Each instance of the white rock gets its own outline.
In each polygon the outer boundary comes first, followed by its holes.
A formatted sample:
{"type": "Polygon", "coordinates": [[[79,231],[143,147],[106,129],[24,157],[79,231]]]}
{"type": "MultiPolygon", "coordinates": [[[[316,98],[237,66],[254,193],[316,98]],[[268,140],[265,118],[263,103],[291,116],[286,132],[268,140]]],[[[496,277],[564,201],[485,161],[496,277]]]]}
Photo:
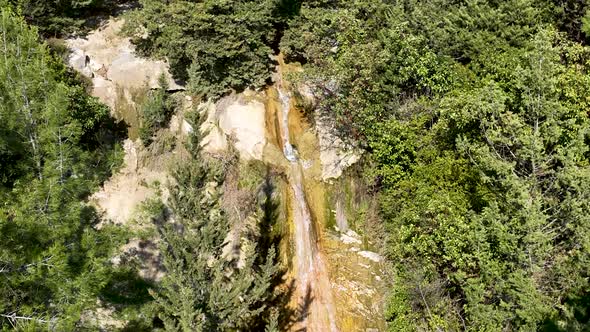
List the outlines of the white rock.
{"type": "Polygon", "coordinates": [[[180,120],[176,114],[175,114],[171,116],[169,124],[169,130],[174,133],[178,133],[181,131],[181,127],[180,120]]]}
{"type": "Polygon", "coordinates": [[[312,107],[315,107],[317,104],[317,99],[313,92],[312,88],[309,85],[305,84],[300,84],[297,89],[299,94],[303,99],[303,101],[307,104],[312,107]]]}
{"type": "Polygon", "coordinates": [[[240,154],[241,158],[246,160],[251,159],[262,160],[264,146],[266,145],[265,108],[265,104],[253,98],[244,98],[243,95],[238,97],[235,101],[226,106],[227,101],[220,101],[217,105],[224,105],[217,110],[218,114],[219,127],[225,135],[233,138],[235,147],[240,154]]]}
{"type": "Polygon", "coordinates": [[[201,142],[201,146],[203,147],[206,152],[215,154],[227,151],[228,144],[227,139],[224,133],[220,129],[216,127],[212,127],[208,134],[203,138],[201,142]]]}
{"type": "Polygon", "coordinates": [[[322,179],[326,181],[340,177],[345,169],[359,161],[361,156],[362,151],[347,144],[338,137],[334,131],[334,125],[329,121],[327,117],[320,116],[320,114],[316,111],[316,125],[320,149],[320,159],[322,167],[322,179]]]}
{"type": "Polygon", "coordinates": [[[206,120],[201,124],[200,131],[205,134],[200,143],[205,152],[215,154],[227,151],[228,143],[225,135],[218,126],[218,119],[216,113],[216,105],[211,101],[199,104],[198,109],[202,116],[206,116],[206,120]]]}
{"type": "Polygon", "coordinates": [[[115,109],[116,105],[117,97],[117,91],[116,87],[113,82],[106,79],[101,76],[95,76],[92,80],[93,86],[92,95],[97,98],[112,109],[115,109]]]}
{"type": "Polygon", "coordinates": [[[360,244],[362,243],[359,239],[349,236],[346,234],[341,234],[340,239],[343,243],[348,244],[360,244]]]}
{"type": "Polygon", "coordinates": [[[75,49],[70,54],[68,62],[73,69],[79,72],[90,79],[93,75],[91,68],[88,67],[87,58],[86,54],[80,49],[75,49]]]}
{"type": "Polygon", "coordinates": [[[191,124],[190,124],[185,120],[183,119],[181,127],[181,130],[183,134],[188,135],[192,133],[193,132],[193,128],[191,124]]]}
{"type": "Polygon", "coordinates": [[[161,74],[166,75],[170,90],[183,90],[184,88],[176,83],[169,73],[169,66],[167,62],[144,59],[135,54],[135,48],[131,43],[129,38],[123,37],[120,32],[125,20],[110,19],[103,28],[93,31],[85,38],[76,38],[65,41],[72,52],[68,61],[71,67],[88,77],[102,76],[111,81],[116,85],[125,89],[135,89],[147,85],[151,88],[158,87],[158,80],[161,74]]]}
{"type": "Polygon", "coordinates": [[[358,252],[358,254],[363,257],[375,262],[381,262],[383,259],[380,255],[374,252],[368,251],[362,251],[358,252]]]}
{"type": "Polygon", "coordinates": [[[350,229],[346,232],[346,236],[347,235],[351,237],[358,238],[360,237],[359,234],[354,231],[350,229]]]}

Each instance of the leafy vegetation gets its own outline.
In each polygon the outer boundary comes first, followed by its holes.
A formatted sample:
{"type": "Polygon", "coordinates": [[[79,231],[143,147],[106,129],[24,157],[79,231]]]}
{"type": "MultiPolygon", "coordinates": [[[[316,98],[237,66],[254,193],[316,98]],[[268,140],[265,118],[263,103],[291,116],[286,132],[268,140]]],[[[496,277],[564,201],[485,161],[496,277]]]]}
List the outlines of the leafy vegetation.
{"type": "Polygon", "coordinates": [[[0,291],[0,328],[73,330],[76,326],[80,327],[83,312],[96,307],[96,299],[114,268],[110,262],[113,251],[124,239],[124,230],[106,226],[99,232],[95,226],[100,220],[96,211],[84,202],[85,198],[120,165],[122,155],[117,140],[117,126],[112,121],[106,107],[87,95],[72,73],[68,71],[58,58],[52,56],[45,45],[39,43],[37,31],[27,26],[23,19],[12,12],[6,5],[0,11],[0,29],[3,35],[0,60],[0,238],[0,273],[2,280],[0,291]]]}
{"type": "Polygon", "coordinates": [[[83,28],[89,16],[96,15],[100,13],[110,13],[118,3],[118,0],[9,0],[7,1],[22,10],[22,14],[29,23],[35,25],[39,28],[39,32],[47,36],[57,36],[74,32],[83,28]]]}
{"type": "MultiPolygon", "coordinates": [[[[342,138],[368,151],[365,176],[372,181],[387,235],[386,252],[394,272],[386,315],[391,331],[531,331],[535,330],[586,331],[590,323],[590,104],[590,9],[584,1],[566,0],[451,1],[447,0],[359,0],[261,1],[239,0],[140,0],[141,8],[128,14],[127,31],[142,54],[169,59],[175,78],[186,81],[192,92],[207,98],[268,83],[274,64],[269,56],[281,51],[287,60],[301,62],[305,70],[289,78],[310,85],[318,99],[317,111],[332,117],[342,138]]],[[[94,228],[99,216],[82,202],[118,163],[116,143],[108,139],[108,109],[86,95],[76,80],[37,40],[37,33],[2,3],[3,58],[0,56],[0,235],[0,275],[7,281],[0,291],[0,327],[74,329],[83,325],[82,313],[96,306],[96,298],[135,305],[150,303],[157,323],[142,321],[142,327],[172,330],[278,330],[279,313],[268,307],[277,300],[272,287],[277,276],[268,215],[259,221],[262,232],[242,262],[223,253],[231,222],[222,205],[221,185],[226,176],[215,162],[201,157],[197,132],[190,137],[191,159],[174,170],[169,202],[174,221],[159,225],[166,276],[160,284],[146,284],[127,270],[115,272],[108,259],[124,237],[121,230],[94,228]]],[[[66,25],[79,25],[84,15],[107,4],[101,1],[66,1],[54,2],[11,1],[46,34],[67,32],[66,25]]],[[[146,143],[165,122],[171,110],[164,88],[151,93],[141,116],[141,136],[146,143]]],[[[255,187],[258,180],[241,183],[245,187],[255,187]]],[[[263,210],[272,208],[267,198],[263,210]]]]}
{"type": "Polygon", "coordinates": [[[139,51],[146,55],[165,57],[170,61],[172,72],[177,79],[185,81],[189,79],[189,86],[193,92],[210,96],[222,94],[232,89],[240,89],[263,86],[269,78],[273,67],[269,57],[272,53],[271,46],[276,33],[274,26],[275,0],[254,1],[250,0],[230,1],[219,1],[215,0],[199,1],[176,0],[164,2],[156,0],[141,0],[142,9],[129,15],[127,31],[136,37],[133,40],[139,51]]]}
{"type": "Polygon", "coordinates": [[[240,263],[240,257],[234,258],[231,253],[234,248],[226,250],[231,243],[227,241],[231,226],[221,206],[219,185],[224,178],[212,161],[203,160],[200,154],[198,134],[194,132],[190,138],[188,147],[192,155],[192,160],[179,166],[173,173],[175,185],[171,189],[170,207],[175,222],[161,226],[163,262],[167,272],[161,284],[153,293],[158,317],[163,321],[166,331],[198,331],[239,330],[250,329],[260,324],[268,302],[272,299],[273,293],[272,282],[278,271],[275,261],[275,248],[259,248],[269,253],[258,260],[255,248],[246,253],[245,261],[240,263]]]}
{"type": "Polygon", "coordinates": [[[174,107],[174,102],[167,93],[168,85],[167,80],[163,74],[159,79],[159,87],[153,91],[148,92],[147,100],[142,105],[140,115],[140,121],[139,136],[145,145],[149,145],[156,131],[164,127],[168,122],[172,114],[174,107]]]}
{"type": "Polygon", "coordinates": [[[315,84],[316,93],[322,97],[319,110],[337,119],[343,138],[351,137],[369,151],[374,166],[366,171],[378,185],[383,220],[390,231],[387,251],[396,272],[388,314],[391,330],[536,330],[544,327],[567,330],[581,330],[588,322],[587,316],[573,313],[585,310],[576,299],[588,298],[588,261],[590,257],[588,217],[590,179],[588,99],[588,49],[577,36],[584,9],[576,7],[577,18],[562,16],[560,9],[569,10],[568,4],[517,0],[456,2],[437,0],[429,1],[404,1],[389,6],[376,1],[328,2],[302,6],[301,16],[294,19],[280,44],[286,56],[306,62],[307,70],[302,79],[315,84]]]}

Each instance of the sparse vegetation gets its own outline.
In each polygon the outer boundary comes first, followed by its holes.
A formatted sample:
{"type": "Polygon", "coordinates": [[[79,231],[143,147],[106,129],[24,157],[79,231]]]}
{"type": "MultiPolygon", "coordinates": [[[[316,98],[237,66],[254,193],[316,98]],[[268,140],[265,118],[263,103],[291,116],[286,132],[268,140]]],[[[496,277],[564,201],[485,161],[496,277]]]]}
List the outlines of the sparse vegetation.
{"type": "Polygon", "coordinates": [[[139,137],[146,146],[150,144],[157,130],[162,129],[169,121],[175,106],[174,104],[174,100],[170,98],[167,91],[168,89],[168,85],[166,77],[162,74],[159,79],[159,86],[156,90],[148,91],[147,97],[143,102],[139,116],[140,120],[139,133],[139,137]]]}

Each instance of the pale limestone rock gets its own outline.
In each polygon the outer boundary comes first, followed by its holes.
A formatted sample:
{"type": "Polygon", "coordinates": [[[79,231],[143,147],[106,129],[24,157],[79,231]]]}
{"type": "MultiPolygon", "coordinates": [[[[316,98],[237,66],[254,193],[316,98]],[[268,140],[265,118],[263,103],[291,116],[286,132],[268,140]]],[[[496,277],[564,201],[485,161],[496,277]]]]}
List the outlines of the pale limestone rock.
{"type": "Polygon", "coordinates": [[[228,143],[225,135],[219,127],[216,112],[216,106],[212,101],[208,101],[199,105],[198,108],[202,116],[206,116],[206,120],[201,124],[200,131],[205,134],[200,144],[203,148],[205,152],[213,154],[221,153],[227,151],[228,143]]]}
{"type": "Polygon", "coordinates": [[[354,231],[349,229],[346,233],[346,235],[350,236],[351,237],[358,238],[360,237],[359,234],[354,231]]]}
{"type": "MultiPolygon", "coordinates": [[[[125,20],[119,19],[110,19],[104,27],[91,33],[85,38],[70,39],[66,41],[71,53],[68,61],[71,67],[89,78],[101,77],[112,82],[116,86],[126,89],[137,89],[147,85],[150,89],[158,87],[158,79],[162,73],[167,77],[170,90],[183,90],[184,88],[176,83],[169,73],[169,65],[164,61],[156,61],[141,58],[135,54],[135,49],[128,38],[123,37],[120,33],[125,20]]],[[[96,96],[101,98],[101,94],[96,96]]]]}
{"type": "Polygon", "coordinates": [[[193,132],[193,128],[191,124],[190,124],[185,120],[183,118],[181,125],[181,132],[186,135],[188,135],[192,133],[193,132]]]}
{"type": "Polygon", "coordinates": [[[327,181],[340,177],[346,168],[354,164],[360,160],[362,151],[351,146],[338,137],[334,131],[334,126],[328,118],[329,117],[320,116],[319,112],[316,112],[316,126],[320,148],[320,160],[322,167],[322,180],[327,181]]]}
{"type": "Polygon", "coordinates": [[[169,124],[169,130],[174,133],[180,133],[181,131],[181,125],[180,121],[181,121],[178,116],[179,115],[174,114],[173,116],[172,114],[169,124]]]}
{"type": "Polygon", "coordinates": [[[156,189],[145,185],[156,182],[162,183],[166,183],[168,178],[165,172],[158,170],[149,169],[140,165],[137,142],[128,139],[124,141],[124,148],[125,152],[123,168],[106,182],[101,189],[92,195],[90,200],[96,205],[98,209],[104,213],[105,220],[110,220],[116,224],[126,224],[133,216],[137,207],[143,202],[155,195],[156,189]]]}
{"type": "Polygon", "coordinates": [[[114,83],[106,79],[101,76],[95,76],[92,80],[93,86],[92,95],[97,98],[113,110],[114,110],[116,106],[117,94],[117,89],[114,83]]]}
{"type": "Polygon", "coordinates": [[[368,251],[361,251],[357,253],[359,254],[359,255],[372,261],[377,262],[377,263],[382,261],[384,259],[380,255],[374,252],[368,251]]]}
{"type": "Polygon", "coordinates": [[[243,98],[239,98],[226,108],[219,110],[219,126],[226,135],[235,139],[234,145],[244,160],[253,159],[262,160],[263,150],[266,143],[265,130],[265,104],[256,100],[245,101],[243,98]]]}
{"type": "Polygon", "coordinates": [[[228,146],[228,137],[230,137],[241,158],[245,160],[255,159],[262,160],[264,147],[267,142],[265,132],[265,105],[259,100],[258,96],[255,92],[247,90],[243,93],[238,95],[233,95],[223,98],[216,104],[209,101],[200,105],[199,109],[202,114],[206,113],[206,119],[200,128],[202,132],[206,134],[201,144],[206,152],[213,153],[219,153],[227,150],[228,146]]]}
{"type": "Polygon", "coordinates": [[[343,243],[348,244],[361,244],[362,242],[358,239],[350,236],[346,234],[341,234],[340,239],[343,243]]]}

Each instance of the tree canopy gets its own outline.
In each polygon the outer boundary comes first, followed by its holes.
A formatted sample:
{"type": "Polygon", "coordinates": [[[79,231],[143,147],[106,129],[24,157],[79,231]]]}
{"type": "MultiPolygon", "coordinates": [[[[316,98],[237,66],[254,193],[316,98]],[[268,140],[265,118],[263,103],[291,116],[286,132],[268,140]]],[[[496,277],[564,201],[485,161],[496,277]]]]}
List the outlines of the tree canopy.
{"type": "Polygon", "coordinates": [[[395,272],[387,317],[392,331],[421,330],[537,330],[541,329],[582,330],[590,317],[585,313],[588,294],[588,261],[590,257],[588,217],[590,179],[588,67],[589,51],[579,29],[586,9],[571,2],[527,1],[476,1],[458,2],[434,0],[430,1],[401,1],[391,4],[373,1],[303,3],[300,15],[291,20],[280,45],[286,57],[306,63],[299,79],[313,86],[320,99],[318,109],[338,122],[340,136],[366,149],[372,162],[365,172],[378,189],[382,218],[389,233],[387,251],[395,272]]]}
{"type": "Polygon", "coordinates": [[[97,212],[83,201],[119,165],[121,157],[113,131],[116,127],[109,115],[109,109],[87,94],[75,75],[66,69],[61,60],[51,55],[46,46],[38,41],[37,30],[30,27],[8,7],[2,6],[0,16],[0,27],[3,35],[0,60],[0,200],[0,272],[2,279],[0,307],[0,328],[73,330],[79,324],[83,311],[96,306],[96,297],[108,281],[113,269],[110,260],[115,249],[123,239],[123,231],[106,227],[100,232],[94,227],[99,220],[97,212]]]}
{"type": "MultiPolygon", "coordinates": [[[[169,60],[175,78],[186,81],[191,92],[202,97],[216,97],[234,90],[267,86],[275,64],[270,56],[282,53],[288,61],[301,63],[304,70],[287,78],[310,86],[318,101],[315,111],[333,119],[340,138],[365,150],[364,176],[377,202],[387,241],[384,250],[393,273],[386,315],[390,331],[588,331],[590,320],[590,9],[585,1],[571,0],[354,0],[264,1],[243,0],[140,0],[140,7],[127,15],[127,31],[141,54],[169,60]]],[[[38,34],[67,33],[69,25],[78,26],[86,15],[110,4],[104,1],[11,1],[38,30],[30,27],[2,1],[0,63],[0,276],[6,280],[0,291],[0,328],[83,328],[82,312],[92,307],[114,273],[109,258],[122,237],[119,229],[96,230],[97,214],[82,202],[117,164],[116,143],[102,135],[109,121],[107,108],[86,95],[74,76],[38,41],[38,34]]],[[[269,313],[276,267],[273,252],[264,234],[255,239],[254,249],[240,268],[223,254],[231,222],[222,207],[221,185],[225,177],[214,162],[201,156],[197,132],[190,136],[189,161],[174,170],[170,202],[171,219],[158,227],[167,276],[152,289],[153,310],[166,330],[232,330],[277,329],[276,315],[269,313]]],[[[152,91],[144,108],[142,134],[148,141],[171,114],[164,89],[152,91]]]]}
{"type": "Polygon", "coordinates": [[[141,0],[142,9],[131,13],[128,18],[128,31],[135,36],[134,42],[143,54],[158,57],[165,57],[170,61],[172,72],[177,79],[187,81],[193,92],[211,96],[222,94],[232,89],[240,89],[263,86],[270,77],[273,66],[269,56],[273,53],[271,47],[276,35],[276,8],[274,0],[254,1],[249,0],[229,1],[198,1],[176,0],[171,1],[141,0]]]}
{"type": "Polygon", "coordinates": [[[40,33],[46,36],[59,36],[65,34],[76,32],[84,28],[91,16],[96,16],[102,13],[107,14],[114,10],[120,1],[116,0],[7,0],[20,10],[25,18],[29,23],[37,26],[40,33]]]}

